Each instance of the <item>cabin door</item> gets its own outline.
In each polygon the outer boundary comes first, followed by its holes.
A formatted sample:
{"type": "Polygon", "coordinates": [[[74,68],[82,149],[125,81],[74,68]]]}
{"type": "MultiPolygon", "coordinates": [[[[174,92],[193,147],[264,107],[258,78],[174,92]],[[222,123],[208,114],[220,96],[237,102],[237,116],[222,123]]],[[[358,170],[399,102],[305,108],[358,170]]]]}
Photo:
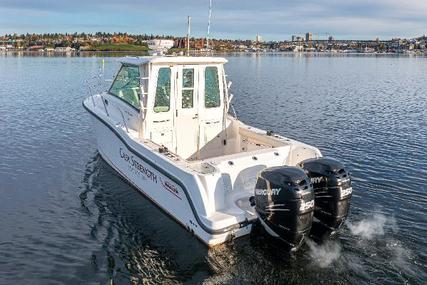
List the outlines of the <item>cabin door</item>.
{"type": "Polygon", "coordinates": [[[186,159],[192,156],[196,158],[199,146],[200,137],[199,118],[198,106],[199,102],[199,71],[198,73],[199,67],[195,65],[184,65],[176,67],[177,90],[175,107],[176,105],[175,116],[176,140],[176,151],[178,155],[185,159],[186,159]]]}

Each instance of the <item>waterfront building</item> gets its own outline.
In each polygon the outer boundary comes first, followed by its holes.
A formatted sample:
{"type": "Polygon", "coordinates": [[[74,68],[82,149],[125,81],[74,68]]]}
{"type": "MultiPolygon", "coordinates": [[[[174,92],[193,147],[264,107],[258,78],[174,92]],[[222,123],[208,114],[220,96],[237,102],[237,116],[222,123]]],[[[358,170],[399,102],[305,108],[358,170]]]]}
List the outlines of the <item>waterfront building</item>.
{"type": "Polygon", "coordinates": [[[304,40],[304,38],[300,36],[294,35],[292,35],[292,42],[303,42],[304,40]]]}
{"type": "Polygon", "coordinates": [[[44,50],[44,46],[40,45],[33,45],[35,46],[31,46],[26,49],[29,51],[42,51],[44,50]]]}
{"type": "Polygon", "coordinates": [[[293,52],[303,52],[304,50],[303,46],[301,45],[296,45],[298,46],[294,46],[292,49],[293,52]]]}
{"type": "Polygon", "coordinates": [[[311,32],[307,32],[306,35],[306,41],[308,42],[313,40],[313,34],[311,32]]]}
{"type": "Polygon", "coordinates": [[[55,52],[63,53],[67,53],[70,52],[75,51],[75,49],[70,47],[56,47],[55,50],[55,52]]]}

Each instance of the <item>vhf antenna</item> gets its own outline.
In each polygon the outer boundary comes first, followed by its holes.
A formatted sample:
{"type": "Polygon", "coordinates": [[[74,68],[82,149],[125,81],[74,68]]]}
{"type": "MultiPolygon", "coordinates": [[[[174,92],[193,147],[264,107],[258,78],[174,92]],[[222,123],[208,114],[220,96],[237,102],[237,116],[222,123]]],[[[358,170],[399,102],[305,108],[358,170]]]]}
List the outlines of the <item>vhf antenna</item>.
{"type": "Polygon", "coordinates": [[[209,48],[209,39],[210,27],[212,11],[212,0],[209,0],[209,9],[208,24],[207,28],[206,45],[206,49],[208,52],[209,48]]]}
{"type": "Polygon", "coordinates": [[[188,16],[188,23],[187,38],[187,56],[191,55],[190,54],[190,40],[191,24],[191,16],[188,16]]]}

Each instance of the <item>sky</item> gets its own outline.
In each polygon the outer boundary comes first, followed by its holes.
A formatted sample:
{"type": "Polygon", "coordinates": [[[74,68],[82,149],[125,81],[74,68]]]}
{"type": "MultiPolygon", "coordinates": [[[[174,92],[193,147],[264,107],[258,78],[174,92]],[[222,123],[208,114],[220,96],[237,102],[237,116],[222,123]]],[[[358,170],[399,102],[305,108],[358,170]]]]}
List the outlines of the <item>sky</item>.
{"type": "MultiPolygon", "coordinates": [[[[396,37],[410,38],[427,34],[427,0],[213,0],[213,6],[211,30],[211,38],[254,39],[258,33],[265,40],[289,40],[293,34],[301,34],[311,32],[320,39],[326,38],[328,34],[338,39],[390,39],[396,37]]],[[[206,37],[209,0],[6,0],[0,0],[0,34],[13,33],[67,33],[82,32],[125,32],[135,34],[152,34],[185,36],[187,31],[187,16],[192,16],[192,36],[199,37],[206,37]]]]}

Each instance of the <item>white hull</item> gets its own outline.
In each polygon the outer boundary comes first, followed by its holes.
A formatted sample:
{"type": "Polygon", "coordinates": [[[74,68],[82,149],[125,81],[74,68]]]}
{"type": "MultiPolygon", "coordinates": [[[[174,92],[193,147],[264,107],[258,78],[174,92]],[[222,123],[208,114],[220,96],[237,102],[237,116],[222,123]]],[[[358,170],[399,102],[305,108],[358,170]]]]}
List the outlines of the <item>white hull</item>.
{"type": "Polygon", "coordinates": [[[151,151],[138,144],[134,144],[126,139],[127,135],[121,129],[110,126],[104,121],[91,112],[95,128],[99,153],[105,161],[128,181],[141,193],[149,199],[160,208],[207,245],[211,246],[222,243],[233,238],[242,236],[250,233],[252,224],[243,220],[227,226],[223,228],[211,228],[202,221],[208,218],[201,216],[193,202],[187,198],[200,191],[198,182],[193,175],[181,173],[180,179],[167,170],[174,167],[167,162],[155,157],[151,151]]]}
{"type": "Polygon", "coordinates": [[[305,159],[321,157],[318,149],[300,142],[248,126],[228,115],[229,102],[228,87],[223,67],[226,59],[203,57],[152,57],[148,58],[126,58],[110,90],[101,94],[90,96],[82,104],[93,117],[99,153],[110,165],[143,194],[206,244],[213,245],[250,233],[252,225],[258,218],[249,201],[254,194],[258,174],[266,168],[285,165],[294,166],[305,159]]]}

